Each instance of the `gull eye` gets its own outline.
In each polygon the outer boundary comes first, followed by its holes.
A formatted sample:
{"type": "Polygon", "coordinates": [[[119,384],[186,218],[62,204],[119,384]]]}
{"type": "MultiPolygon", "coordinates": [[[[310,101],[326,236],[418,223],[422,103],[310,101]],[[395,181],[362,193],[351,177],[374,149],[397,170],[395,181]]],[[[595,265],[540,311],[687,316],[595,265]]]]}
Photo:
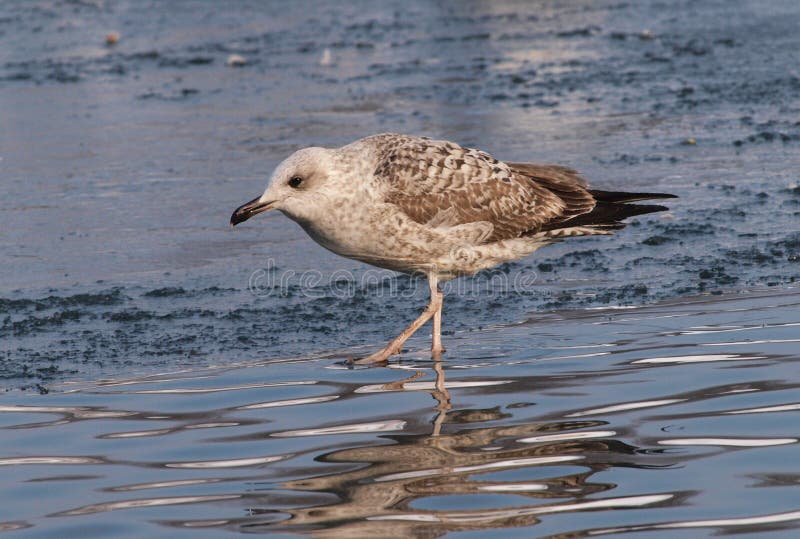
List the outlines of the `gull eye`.
{"type": "Polygon", "coordinates": [[[288,185],[293,188],[298,188],[302,182],[302,178],[296,176],[292,178],[288,181],[288,185]]]}

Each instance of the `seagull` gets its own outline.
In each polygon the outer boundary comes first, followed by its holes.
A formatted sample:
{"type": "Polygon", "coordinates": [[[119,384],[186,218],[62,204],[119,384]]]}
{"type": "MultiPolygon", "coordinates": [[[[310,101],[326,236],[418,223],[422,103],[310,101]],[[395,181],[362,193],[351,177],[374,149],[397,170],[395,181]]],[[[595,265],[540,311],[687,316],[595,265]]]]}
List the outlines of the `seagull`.
{"type": "Polygon", "coordinates": [[[387,132],[363,138],[339,148],[308,147],[297,151],[277,166],[263,194],[235,209],[229,221],[233,227],[264,211],[276,209],[299,224],[314,241],[336,254],[382,268],[426,276],[430,290],[430,302],[420,316],[384,348],[357,361],[361,363],[384,362],[401,351],[407,339],[432,318],[432,357],[438,361],[445,350],[441,338],[443,295],[440,284],[529,255],[541,247],[573,236],[606,235],[624,227],[623,219],[669,209],[659,205],[630,204],[639,200],[676,198],[666,193],[633,193],[592,189],[576,171],[563,166],[499,161],[487,152],[460,146],[454,142],[387,132]]]}

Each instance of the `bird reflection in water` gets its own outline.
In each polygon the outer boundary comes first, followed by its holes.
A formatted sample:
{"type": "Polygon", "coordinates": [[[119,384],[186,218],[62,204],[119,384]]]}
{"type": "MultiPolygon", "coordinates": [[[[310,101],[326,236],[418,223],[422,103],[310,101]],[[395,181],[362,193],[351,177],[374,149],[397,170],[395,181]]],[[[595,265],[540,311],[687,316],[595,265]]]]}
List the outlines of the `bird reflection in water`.
{"type": "Polygon", "coordinates": [[[441,433],[441,429],[448,412],[452,407],[450,394],[445,385],[445,375],[442,362],[438,357],[434,364],[434,369],[436,376],[435,388],[431,394],[437,402],[436,408],[437,414],[434,420],[432,436],[437,438],[441,433]]]}
{"type": "MultiPolygon", "coordinates": [[[[248,531],[301,532],[327,537],[437,537],[449,532],[535,525],[541,515],[560,512],[650,506],[675,498],[674,494],[662,494],[583,500],[584,496],[614,489],[616,484],[590,481],[592,475],[622,462],[624,466],[651,467],[653,456],[638,456],[638,449],[613,439],[582,439],[578,433],[572,440],[567,433],[580,429],[602,427],[606,422],[591,420],[560,421],[482,428],[455,428],[452,433],[443,432],[444,427],[490,422],[511,417],[498,408],[453,410],[442,361],[435,361],[436,380],[429,392],[436,401],[431,433],[427,435],[391,435],[392,444],[342,449],[319,456],[316,461],[348,468],[344,471],[285,482],[282,490],[298,493],[335,495],[336,502],[278,511],[274,508],[251,508],[251,518],[227,523],[248,531]],[[474,502],[463,510],[464,496],[474,497],[474,502]],[[276,523],[277,513],[287,517],[276,523]],[[439,499],[433,505],[429,498],[439,499]]],[[[424,375],[418,371],[408,378],[383,386],[384,391],[397,391],[424,375]]],[[[614,435],[614,431],[598,431],[600,435],[614,435]]]]}

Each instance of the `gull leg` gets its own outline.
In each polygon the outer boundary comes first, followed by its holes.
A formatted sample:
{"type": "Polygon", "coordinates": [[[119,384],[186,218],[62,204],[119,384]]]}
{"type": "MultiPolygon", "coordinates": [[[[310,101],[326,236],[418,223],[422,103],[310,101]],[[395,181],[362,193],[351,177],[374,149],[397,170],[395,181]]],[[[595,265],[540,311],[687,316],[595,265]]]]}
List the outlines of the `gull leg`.
{"type": "Polygon", "coordinates": [[[438,291],[437,280],[435,276],[429,276],[429,283],[431,286],[431,300],[426,308],[419,317],[415,320],[399,335],[394,339],[384,348],[366,357],[355,361],[355,363],[362,364],[380,362],[386,361],[390,356],[400,352],[404,343],[425,323],[435,315],[437,311],[441,312],[441,307],[442,295],[438,291]]]}
{"type": "Polygon", "coordinates": [[[438,360],[445,349],[442,344],[441,334],[443,299],[443,292],[439,289],[438,285],[434,285],[431,289],[432,296],[436,295],[437,299],[438,307],[433,316],[432,341],[432,347],[431,351],[434,359],[438,360]]]}

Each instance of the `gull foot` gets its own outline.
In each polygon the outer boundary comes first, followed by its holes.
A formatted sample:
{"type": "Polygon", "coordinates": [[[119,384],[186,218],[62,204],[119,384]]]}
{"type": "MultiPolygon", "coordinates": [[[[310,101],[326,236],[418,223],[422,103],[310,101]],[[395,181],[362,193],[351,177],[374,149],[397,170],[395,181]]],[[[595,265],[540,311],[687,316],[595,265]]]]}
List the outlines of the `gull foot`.
{"type": "Polygon", "coordinates": [[[357,360],[353,363],[360,364],[386,363],[391,356],[399,353],[400,351],[388,347],[381,350],[363,358],[357,360]]]}

